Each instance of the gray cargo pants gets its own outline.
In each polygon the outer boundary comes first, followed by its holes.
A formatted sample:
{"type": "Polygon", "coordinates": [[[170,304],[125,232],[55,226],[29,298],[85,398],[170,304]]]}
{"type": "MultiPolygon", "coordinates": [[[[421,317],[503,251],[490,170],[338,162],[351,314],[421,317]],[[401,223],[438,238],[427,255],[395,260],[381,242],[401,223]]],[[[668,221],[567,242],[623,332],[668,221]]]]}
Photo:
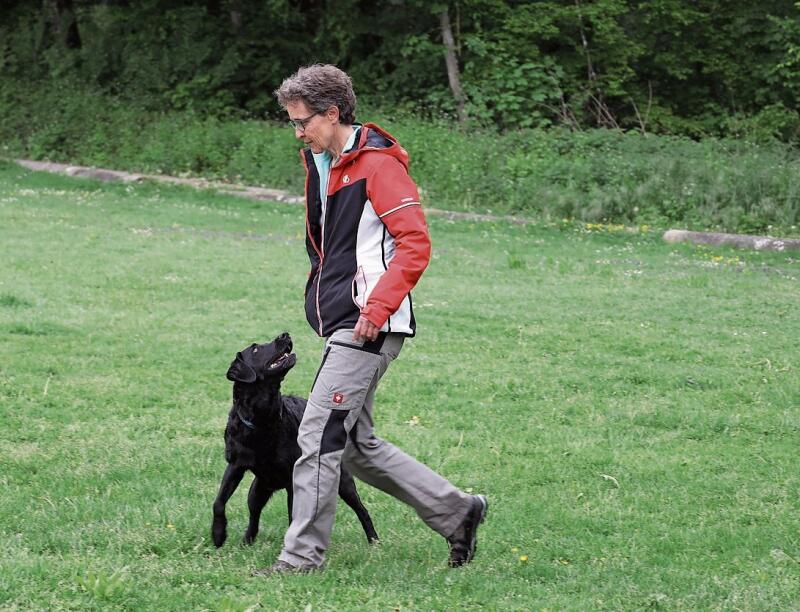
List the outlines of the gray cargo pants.
{"type": "Polygon", "coordinates": [[[460,491],[444,478],[390,444],[374,436],[372,414],[375,392],[380,379],[400,351],[405,338],[400,334],[381,334],[375,342],[360,343],[353,340],[351,328],[337,331],[327,338],[322,363],[315,380],[298,434],[298,441],[302,454],[294,466],[292,519],[279,559],[295,566],[321,567],[330,541],[337,501],[341,461],[358,478],[410,505],[427,525],[444,537],[450,536],[465,518],[471,504],[471,496],[460,491]]]}

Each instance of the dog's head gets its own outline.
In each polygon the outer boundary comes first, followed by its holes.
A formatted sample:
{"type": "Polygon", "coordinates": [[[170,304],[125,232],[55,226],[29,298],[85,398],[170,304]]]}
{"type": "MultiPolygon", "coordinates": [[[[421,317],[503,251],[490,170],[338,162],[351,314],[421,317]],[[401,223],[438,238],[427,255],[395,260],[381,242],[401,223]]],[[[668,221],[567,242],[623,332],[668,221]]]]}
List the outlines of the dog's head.
{"type": "Polygon", "coordinates": [[[237,354],[231,364],[227,373],[227,378],[233,382],[252,383],[257,381],[270,379],[280,382],[286,374],[296,363],[296,355],[291,352],[293,345],[289,333],[283,333],[268,344],[253,344],[237,354]]]}

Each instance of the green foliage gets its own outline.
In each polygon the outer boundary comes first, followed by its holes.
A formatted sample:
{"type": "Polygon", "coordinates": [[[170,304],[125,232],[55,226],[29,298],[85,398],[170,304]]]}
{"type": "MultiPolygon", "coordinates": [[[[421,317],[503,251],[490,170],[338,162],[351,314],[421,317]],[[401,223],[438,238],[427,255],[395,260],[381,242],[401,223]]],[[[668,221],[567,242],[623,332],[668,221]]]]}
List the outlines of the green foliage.
{"type": "Polygon", "coordinates": [[[0,307],[17,308],[28,307],[32,307],[33,303],[23,298],[21,298],[12,294],[0,294],[0,307]]]}
{"type": "Polygon", "coordinates": [[[225,596],[219,601],[214,609],[218,612],[254,612],[261,607],[259,603],[246,602],[233,598],[229,596],[225,596]]]}
{"type": "Polygon", "coordinates": [[[103,570],[97,571],[91,571],[84,575],[76,578],[77,584],[84,590],[98,600],[111,600],[120,595],[129,587],[129,580],[127,574],[128,568],[126,567],[109,574],[103,570]]]}
{"type": "MultiPolygon", "coordinates": [[[[796,13],[779,17],[770,15],[769,19],[772,29],[771,43],[774,55],[780,60],[775,64],[768,67],[767,79],[771,84],[779,89],[785,88],[788,92],[782,97],[781,102],[790,104],[800,99],[800,20],[796,13]]],[[[800,12],[800,2],[795,2],[795,8],[800,12]]]]}
{"type": "Polygon", "coordinates": [[[757,139],[770,135],[786,140],[797,140],[800,124],[794,109],[800,108],[800,10],[797,3],[775,0],[756,3],[739,0],[529,0],[456,0],[434,4],[417,0],[341,1],[333,3],[242,0],[109,2],[86,0],[74,2],[82,43],[80,49],[66,49],[53,3],[16,0],[0,7],[0,76],[48,83],[81,84],[158,112],[190,111],[203,116],[256,118],[280,112],[270,93],[301,64],[333,62],[351,72],[361,99],[384,108],[403,108],[425,118],[454,117],[456,104],[447,80],[439,16],[446,9],[452,25],[461,80],[471,124],[508,129],[566,125],[572,127],[618,127],[696,137],[746,134],[757,139]]]}
{"type": "Polygon", "coordinates": [[[793,152],[776,145],[756,147],[730,140],[707,139],[700,144],[683,138],[649,137],[634,133],[592,131],[573,134],[564,132],[529,134],[527,140],[518,142],[517,153],[508,158],[505,173],[515,185],[508,193],[511,208],[519,211],[538,210],[549,216],[640,224],[681,224],[698,228],[722,228],[738,231],[767,231],[775,227],[790,229],[800,218],[800,203],[798,189],[792,177],[800,170],[800,161],[793,152]],[[525,142],[538,142],[536,146],[528,147],[525,142]]]}
{"type": "MultiPolygon", "coordinates": [[[[504,133],[474,126],[462,131],[445,120],[422,121],[410,114],[361,111],[360,120],[377,122],[395,135],[411,154],[411,173],[420,185],[427,207],[515,213],[543,218],[634,224],[669,225],[733,231],[796,233],[800,218],[800,158],[795,150],[774,140],[778,130],[790,130],[798,114],[783,107],[770,107],[753,117],[740,119],[732,128],[743,140],[707,138],[698,143],[685,137],[644,135],[640,133],[598,129],[575,132],[564,128],[510,130],[504,133]]],[[[24,84],[0,89],[0,138],[3,154],[173,175],[187,174],[303,192],[304,172],[297,152],[301,145],[282,122],[224,119],[187,112],[161,113],[121,103],[119,99],[80,89],[64,90],[58,81],[51,88],[35,90],[24,84]],[[20,102],[26,98],[36,103],[26,106],[20,102]]]]}
{"type": "Polygon", "coordinates": [[[730,117],[727,131],[733,136],[756,142],[787,141],[800,142],[800,113],[795,109],[786,108],[783,104],[777,103],[765,107],[754,114],[749,116],[742,113],[737,114],[730,117]]]}
{"type": "Polygon", "coordinates": [[[548,110],[558,106],[560,98],[559,76],[562,72],[559,66],[546,57],[542,57],[526,61],[505,54],[503,50],[487,46],[482,53],[489,57],[483,61],[467,64],[465,72],[465,88],[469,97],[468,114],[487,126],[492,124],[504,127],[544,127],[550,123],[548,110]]]}

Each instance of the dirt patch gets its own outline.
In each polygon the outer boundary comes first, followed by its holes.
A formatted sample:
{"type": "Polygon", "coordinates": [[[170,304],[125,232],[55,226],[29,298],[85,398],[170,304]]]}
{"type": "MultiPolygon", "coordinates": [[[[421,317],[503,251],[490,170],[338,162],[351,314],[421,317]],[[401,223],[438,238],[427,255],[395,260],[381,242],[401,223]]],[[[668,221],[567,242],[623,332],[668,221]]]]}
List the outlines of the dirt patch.
{"type": "Polygon", "coordinates": [[[784,239],[765,236],[756,236],[737,234],[730,234],[710,232],[697,232],[671,229],[664,233],[663,238],[666,242],[672,243],[681,242],[690,242],[696,244],[703,244],[715,246],[728,246],[741,249],[775,251],[800,250],[800,239],[784,239]]]}

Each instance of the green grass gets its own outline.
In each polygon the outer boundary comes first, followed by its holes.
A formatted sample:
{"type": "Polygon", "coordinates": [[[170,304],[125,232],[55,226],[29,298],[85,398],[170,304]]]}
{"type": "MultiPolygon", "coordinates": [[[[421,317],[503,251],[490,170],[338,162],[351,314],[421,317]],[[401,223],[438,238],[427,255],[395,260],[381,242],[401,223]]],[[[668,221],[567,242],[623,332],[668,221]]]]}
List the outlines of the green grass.
{"type": "Polygon", "coordinates": [[[34,173],[0,164],[0,539],[0,609],[242,610],[250,606],[284,610],[609,609],[796,609],[800,604],[800,473],[796,454],[800,437],[800,268],[797,255],[730,251],[661,243],[658,233],[570,223],[528,225],[458,222],[430,218],[435,257],[415,293],[419,331],[383,380],[376,407],[377,431],[464,488],[489,495],[491,506],[474,564],[459,570],[446,569],[446,544],[403,505],[363,484],[360,489],[383,544],[369,549],[354,514],[341,504],[325,573],[257,580],[249,572],[276,559],[286,525],[285,496],[279,494],[265,509],[260,536],[251,548],[237,543],[246,525],[246,482],[229,502],[230,540],[218,551],[210,543],[211,504],[224,466],[222,434],[231,390],[224,374],[237,349],[291,331],[300,361],[285,382],[285,392],[305,395],[316,371],[321,345],[303,319],[302,293],[307,271],[301,207],[240,199],[155,185],[109,185],[34,173]]]}

